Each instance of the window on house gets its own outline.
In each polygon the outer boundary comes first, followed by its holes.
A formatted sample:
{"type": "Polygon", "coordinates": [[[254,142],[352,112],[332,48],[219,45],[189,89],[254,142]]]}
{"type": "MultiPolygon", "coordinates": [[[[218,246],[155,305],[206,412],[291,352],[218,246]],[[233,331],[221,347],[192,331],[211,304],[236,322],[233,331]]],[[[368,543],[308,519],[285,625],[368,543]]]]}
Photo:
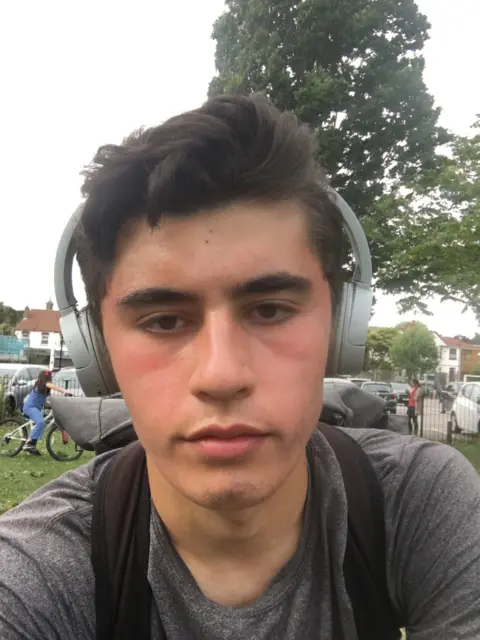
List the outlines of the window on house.
{"type": "Polygon", "coordinates": [[[453,348],[449,349],[449,359],[452,360],[456,360],[457,358],[457,351],[455,348],[451,349],[453,348]]]}
{"type": "Polygon", "coordinates": [[[42,333],[41,336],[41,345],[44,346],[48,346],[49,340],[49,334],[47,333],[42,333]]]}
{"type": "Polygon", "coordinates": [[[29,332],[30,331],[22,331],[22,339],[25,340],[29,340],[30,335],[29,332]]]}

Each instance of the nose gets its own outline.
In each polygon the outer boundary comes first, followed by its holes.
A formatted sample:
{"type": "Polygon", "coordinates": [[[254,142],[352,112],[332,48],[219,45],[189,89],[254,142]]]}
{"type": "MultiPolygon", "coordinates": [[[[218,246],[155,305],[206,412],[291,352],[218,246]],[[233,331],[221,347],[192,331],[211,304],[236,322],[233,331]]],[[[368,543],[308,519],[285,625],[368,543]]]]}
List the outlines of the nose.
{"type": "Polygon", "coordinates": [[[251,394],[254,386],[254,373],[249,363],[249,354],[248,337],[229,312],[216,310],[207,316],[201,329],[198,333],[193,344],[195,367],[190,382],[192,394],[204,402],[221,402],[225,403],[244,398],[251,394]]]}

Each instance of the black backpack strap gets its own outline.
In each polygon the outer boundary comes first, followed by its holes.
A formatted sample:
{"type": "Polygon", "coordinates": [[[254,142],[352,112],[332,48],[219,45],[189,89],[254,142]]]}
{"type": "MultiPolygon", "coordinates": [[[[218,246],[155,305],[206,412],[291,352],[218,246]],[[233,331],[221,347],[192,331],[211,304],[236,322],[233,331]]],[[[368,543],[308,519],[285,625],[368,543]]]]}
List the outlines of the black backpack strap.
{"type": "MultiPolygon", "coordinates": [[[[134,442],[118,452],[105,468],[95,489],[92,522],[92,560],[95,578],[96,640],[150,640],[152,593],[148,583],[150,496],[144,451],[138,442],[134,442]]],[[[318,426],[333,449],[342,471],[348,504],[348,533],[344,564],[344,573],[347,590],[352,604],[359,640],[396,640],[400,638],[399,621],[391,606],[386,581],[385,529],[382,492],[376,473],[361,446],[344,431],[330,425],[322,424],[318,426]]]]}
{"type": "Polygon", "coordinates": [[[150,496],[144,451],[139,442],[134,442],[118,452],[106,466],[99,479],[94,495],[92,521],[92,561],[95,579],[96,640],[149,640],[151,631],[151,592],[147,577],[149,556],[150,496]]]}
{"type": "Polygon", "coordinates": [[[359,444],[344,431],[336,427],[321,423],[319,428],[333,449],[342,471],[348,506],[348,532],[344,564],[344,574],[346,586],[352,606],[359,640],[398,640],[401,636],[399,629],[401,625],[397,615],[393,610],[389,597],[386,578],[386,556],[385,525],[382,490],[376,473],[367,455],[359,444]]]}

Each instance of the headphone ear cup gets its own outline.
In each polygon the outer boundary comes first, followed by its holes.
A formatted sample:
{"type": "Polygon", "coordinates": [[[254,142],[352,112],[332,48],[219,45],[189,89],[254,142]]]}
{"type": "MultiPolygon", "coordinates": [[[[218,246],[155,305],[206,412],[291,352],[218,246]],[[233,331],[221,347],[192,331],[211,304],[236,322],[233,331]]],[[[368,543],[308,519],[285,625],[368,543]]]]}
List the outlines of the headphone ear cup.
{"type": "Polygon", "coordinates": [[[88,328],[88,334],[90,338],[90,352],[92,356],[92,364],[96,370],[91,372],[92,378],[95,382],[98,389],[96,395],[110,395],[119,391],[119,388],[115,376],[108,351],[101,333],[88,310],[81,311],[85,318],[85,323],[88,328]]]}
{"type": "Polygon", "coordinates": [[[74,306],[63,311],[60,320],[61,329],[69,355],[75,366],[79,382],[86,396],[91,397],[109,395],[118,392],[118,386],[112,368],[109,356],[100,332],[97,328],[95,323],[87,310],[77,312],[74,306]]]}
{"type": "Polygon", "coordinates": [[[336,312],[332,321],[332,328],[329,353],[326,370],[326,377],[335,377],[339,372],[339,363],[344,331],[345,311],[347,296],[347,290],[348,284],[344,284],[343,286],[341,298],[337,306],[336,312]]]}
{"type": "Polygon", "coordinates": [[[354,375],[359,373],[363,367],[373,294],[370,286],[357,282],[344,283],[341,301],[333,322],[332,341],[327,366],[326,375],[330,377],[337,375],[354,375]]]}

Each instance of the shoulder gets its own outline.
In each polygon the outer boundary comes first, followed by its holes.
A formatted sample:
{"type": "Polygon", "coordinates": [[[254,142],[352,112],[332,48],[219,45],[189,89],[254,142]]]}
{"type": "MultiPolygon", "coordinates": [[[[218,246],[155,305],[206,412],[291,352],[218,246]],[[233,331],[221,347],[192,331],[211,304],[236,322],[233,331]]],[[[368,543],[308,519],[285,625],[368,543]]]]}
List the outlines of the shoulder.
{"type": "Polygon", "coordinates": [[[452,447],[411,436],[403,436],[384,431],[362,430],[347,430],[367,454],[378,476],[384,497],[387,567],[387,579],[392,600],[398,611],[402,611],[415,638],[446,637],[480,637],[480,584],[478,580],[480,569],[480,477],[468,460],[452,447]]]}
{"type": "Polygon", "coordinates": [[[410,435],[401,435],[385,430],[363,429],[344,429],[351,437],[355,439],[368,456],[378,475],[380,482],[391,490],[393,486],[397,488],[399,484],[411,484],[413,479],[429,482],[435,481],[444,476],[449,482],[455,479],[460,479],[476,493],[480,488],[480,478],[468,460],[451,446],[410,435]]]}
{"type": "Polygon", "coordinates": [[[87,464],[66,473],[43,487],[19,505],[0,517],[0,593],[4,594],[0,606],[0,637],[16,638],[25,637],[31,638],[58,637],[67,638],[90,637],[92,618],[94,614],[94,591],[93,574],[90,561],[90,537],[93,493],[100,473],[113,454],[109,453],[94,459],[87,464]]]}
{"type": "Polygon", "coordinates": [[[42,487],[21,503],[0,517],[0,534],[5,537],[11,535],[26,542],[32,542],[37,536],[45,534],[57,520],[63,521],[76,520],[89,526],[91,515],[93,493],[101,472],[114,453],[112,452],[94,458],[86,464],[65,473],[42,487]]]}

